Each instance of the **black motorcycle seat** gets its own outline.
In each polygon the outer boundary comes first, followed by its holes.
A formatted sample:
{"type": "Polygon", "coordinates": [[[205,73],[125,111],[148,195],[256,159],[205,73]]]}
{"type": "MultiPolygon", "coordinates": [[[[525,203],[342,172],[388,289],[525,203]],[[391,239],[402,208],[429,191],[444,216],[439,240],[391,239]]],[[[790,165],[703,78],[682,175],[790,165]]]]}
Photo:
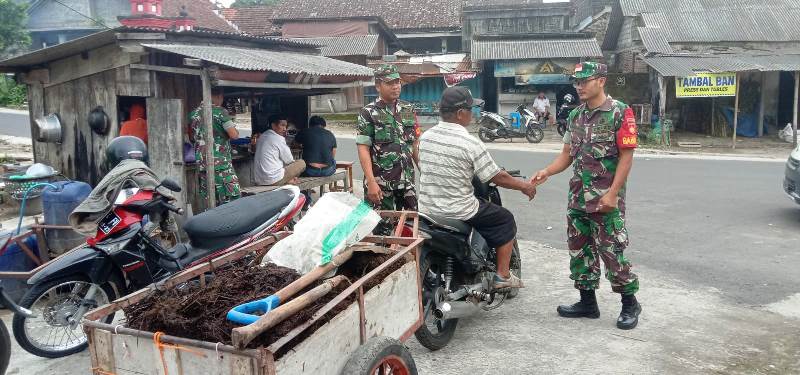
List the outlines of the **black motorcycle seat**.
{"type": "Polygon", "coordinates": [[[180,264],[181,268],[184,268],[190,264],[200,259],[213,253],[215,250],[200,248],[196,248],[189,244],[181,243],[166,251],[168,252],[166,253],[174,259],[163,258],[159,259],[159,265],[164,268],[169,269],[175,268],[175,260],[180,264]]]}
{"type": "Polygon", "coordinates": [[[219,247],[223,244],[250,232],[262,225],[280,213],[295,197],[291,190],[281,189],[238,199],[196,215],[186,221],[183,228],[187,234],[192,245],[196,247],[209,248],[219,247]]]}
{"type": "Polygon", "coordinates": [[[419,215],[425,219],[426,219],[433,225],[440,228],[463,234],[470,234],[472,230],[471,226],[463,221],[430,214],[424,214],[420,213],[419,215]]]}

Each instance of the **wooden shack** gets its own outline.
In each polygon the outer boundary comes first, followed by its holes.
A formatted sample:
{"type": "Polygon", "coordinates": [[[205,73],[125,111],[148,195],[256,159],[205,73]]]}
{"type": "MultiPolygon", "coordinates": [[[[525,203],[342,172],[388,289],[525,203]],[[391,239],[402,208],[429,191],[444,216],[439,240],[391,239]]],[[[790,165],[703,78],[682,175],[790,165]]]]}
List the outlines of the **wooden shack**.
{"type": "MultiPolygon", "coordinates": [[[[188,113],[209,101],[212,86],[224,87],[226,99],[233,99],[251,108],[251,121],[254,129],[263,128],[270,113],[283,112],[297,125],[307,123],[309,96],[334,93],[348,87],[358,87],[371,78],[371,70],[366,67],[321,56],[318,45],[269,37],[256,37],[227,33],[203,31],[171,31],[144,29],[116,28],[0,62],[0,72],[17,72],[18,80],[27,84],[35,161],[50,165],[70,178],[96,184],[106,173],[105,149],[110,140],[119,135],[120,123],[126,119],[126,113],[132,102],[146,104],[150,166],[159,176],[170,176],[187,188],[183,191],[180,204],[192,203],[194,213],[206,207],[196,193],[197,167],[184,161],[184,147],[188,140],[188,113]],[[62,134],[57,141],[41,140],[36,120],[56,113],[60,119],[62,134]],[[89,126],[89,113],[100,105],[110,122],[106,132],[98,132],[89,126]]],[[[245,146],[233,158],[243,186],[251,185],[252,157],[245,146]]]]}

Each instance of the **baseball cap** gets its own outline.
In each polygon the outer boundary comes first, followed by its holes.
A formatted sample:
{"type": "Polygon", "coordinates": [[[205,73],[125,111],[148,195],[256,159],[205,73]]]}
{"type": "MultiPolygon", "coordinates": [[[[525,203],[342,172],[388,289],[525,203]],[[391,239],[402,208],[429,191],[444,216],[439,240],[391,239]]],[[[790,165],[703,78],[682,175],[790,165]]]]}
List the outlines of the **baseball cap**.
{"type": "Polygon", "coordinates": [[[483,106],[484,100],[473,98],[471,91],[467,87],[461,86],[454,86],[446,89],[443,93],[440,102],[440,108],[447,109],[457,109],[462,108],[466,109],[477,106],[483,106]]]}
{"type": "Polygon", "coordinates": [[[574,74],[570,77],[573,79],[582,79],[589,78],[595,76],[606,76],[608,72],[607,65],[597,62],[584,62],[576,64],[574,74]]]}
{"type": "Polygon", "coordinates": [[[384,64],[377,67],[374,71],[374,75],[375,79],[379,79],[386,82],[395,80],[401,78],[398,68],[394,65],[390,64],[384,64]]]}

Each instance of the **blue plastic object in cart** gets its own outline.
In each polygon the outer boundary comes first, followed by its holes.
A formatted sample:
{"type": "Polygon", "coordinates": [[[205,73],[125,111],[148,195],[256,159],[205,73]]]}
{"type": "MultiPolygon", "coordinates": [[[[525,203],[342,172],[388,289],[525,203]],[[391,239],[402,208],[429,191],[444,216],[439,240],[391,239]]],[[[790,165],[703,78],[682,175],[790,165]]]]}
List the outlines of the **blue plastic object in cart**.
{"type": "MultiPolygon", "coordinates": [[[[35,262],[15,243],[9,243],[6,249],[0,255],[0,271],[9,272],[26,272],[31,270],[37,266],[35,262]]],[[[18,279],[0,279],[0,283],[9,297],[17,303],[28,289],[27,281],[18,279]]],[[[31,235],[22,241],[35,255],[39,255],[37,239],[35,235],[31,235]]],[[[0,235],[0,245],[4,244],[5,242],[12,233],[7,232],[0,235]]]]}
{"type": "Polygon", "coordinates": [[[249,302],[237,306],[230,310],[227,315],[227,319],[238,324],[247,325],[254,323],[263,315],[278,307],[280,303],[278,296],[272,295],[262,299],[249,302]],[[256,313],[260,313],[260,315],[256,315],[256,313]]]}

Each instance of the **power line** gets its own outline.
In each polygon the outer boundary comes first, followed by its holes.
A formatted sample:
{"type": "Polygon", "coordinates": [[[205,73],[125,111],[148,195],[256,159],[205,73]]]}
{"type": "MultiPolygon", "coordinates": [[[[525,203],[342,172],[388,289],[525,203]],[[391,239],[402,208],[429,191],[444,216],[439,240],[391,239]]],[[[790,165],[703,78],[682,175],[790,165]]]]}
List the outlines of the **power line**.
{"type": "Polygon", "coordinates": [[[107,29],[111,28],[105,24],[101,21],[84,14],[77,10],[64,3],[59,0],[52,0],[55,2],[65,7],[83,17],[86,18],[107,29]]]}

